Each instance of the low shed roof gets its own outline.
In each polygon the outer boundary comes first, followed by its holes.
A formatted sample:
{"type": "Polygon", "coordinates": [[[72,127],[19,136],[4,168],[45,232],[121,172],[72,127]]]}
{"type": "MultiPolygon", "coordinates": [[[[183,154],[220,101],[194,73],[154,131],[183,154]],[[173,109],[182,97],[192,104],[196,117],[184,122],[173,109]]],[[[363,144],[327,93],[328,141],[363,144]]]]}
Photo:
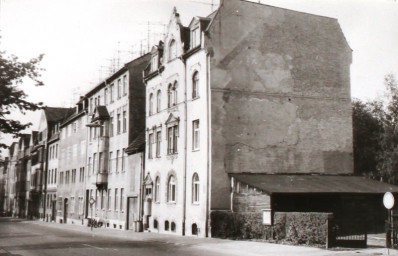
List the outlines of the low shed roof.
{"type": "Polygon", "coordinates": [[[282,175],[260,174],[230,174],[232,177],[241,182],[261,190],[268,194],[279,193],[351,193],[374,194],[382,194],[386,192],[398,192],[398,187],[393,185],[366,178],[357,176],[319,175],[282,175]]]}

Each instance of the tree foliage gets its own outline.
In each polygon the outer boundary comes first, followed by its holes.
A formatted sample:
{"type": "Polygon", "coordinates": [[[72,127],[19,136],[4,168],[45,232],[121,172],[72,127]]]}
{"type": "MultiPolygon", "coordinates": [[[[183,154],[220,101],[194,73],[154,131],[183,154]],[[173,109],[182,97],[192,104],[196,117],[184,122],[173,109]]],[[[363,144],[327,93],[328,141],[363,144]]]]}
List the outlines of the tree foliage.
{"type": "Polygon", "coordinates": [[[356,174],[364,175],[383,180],[391,183],[398,184],[398,83],[393,74],[385,75],[384,83],[386,90],[386,99],[367,102],[362,102],[358,100],[353,101],[353,125],[354,147],[354,168],[356,174]]]}
{"type": "MultiPolygon", "coordinates": [[[[25,129],[29,127],[32,123],[21,123],[20,121],[13,119],[12,114],[13,112],[18,110],[24,114],[28,111],[34,111],[40,109],[43,103],[34,103],[27,100],[27,94],[18,87],[28,79],[32,80],[36,86],[41,86],[44,84],[40,79],[40,72],[42,70],[39,65],[44,55],[41,55],[26,62],[22,62],[15,56],[6,56],[5,52],[0,52],[0,133],[11,134],[17,136],[25,129]]],[[[6,145],[0,143],[0,147],[6,147],[6,145]]]]}

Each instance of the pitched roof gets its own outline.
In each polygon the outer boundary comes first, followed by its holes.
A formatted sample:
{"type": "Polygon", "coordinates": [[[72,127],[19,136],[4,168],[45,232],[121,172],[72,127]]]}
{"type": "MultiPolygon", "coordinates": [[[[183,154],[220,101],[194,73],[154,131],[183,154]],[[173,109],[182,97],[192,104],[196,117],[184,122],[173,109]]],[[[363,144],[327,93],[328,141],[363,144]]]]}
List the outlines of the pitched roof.
{"type": "Polygon", "coordinates": [[[126,153],[129,154],[133,154],[139,152],[143,152],[145,149],[145,131],[143,131],[131,142],[125,150],[126,153]]]}
{"type": "Polygon", "coordinates": [[[63,120],[72,113],[73,113],[74,109],[75,108],[69,108],[51,107],[45,107],[43,108],[47,121],[50,122],[59,122],[63,120]]]}
{"type": "Polygon", "coordinates": [[[255,174],[230,174],[230,176],[243,183],[263,191],[268,194],[281,193],[351,193],[374,194],[382,194],[386,192],[398,192],[398,187],[393,185],[362,177],[356,176],[328,175],[289,175],[255,174]]]}

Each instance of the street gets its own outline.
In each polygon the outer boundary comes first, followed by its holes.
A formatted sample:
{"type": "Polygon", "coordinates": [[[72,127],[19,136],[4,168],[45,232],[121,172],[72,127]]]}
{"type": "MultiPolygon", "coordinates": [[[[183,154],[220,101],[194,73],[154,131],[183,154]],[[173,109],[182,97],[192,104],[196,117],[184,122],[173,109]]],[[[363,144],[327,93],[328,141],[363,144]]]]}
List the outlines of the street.
{"type": "Polygon", "coordinates": [[[336,255],[382,255],[383,249],[349,250],[329,250],[300,246],[294,246],[255,242],[189,237],[182,237],[174,235],[165,235],[149,233],[138,233],[100,228],[92,231],[87,227],[76,225],[66,225],[36,221],[27,221],[9,218],[0,218],[0,256],[5,255],[90,255],[100,256],[104,255],[108,256],[115,255],[230,255],[315,255],[319,256],[336,255]]]}

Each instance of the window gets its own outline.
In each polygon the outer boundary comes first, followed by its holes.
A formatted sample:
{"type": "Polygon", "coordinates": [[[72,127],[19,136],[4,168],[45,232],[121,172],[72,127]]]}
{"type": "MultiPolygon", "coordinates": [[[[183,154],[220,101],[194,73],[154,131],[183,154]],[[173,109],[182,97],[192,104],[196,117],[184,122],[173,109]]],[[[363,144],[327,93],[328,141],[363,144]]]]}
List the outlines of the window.
{"type": "Polygon", "coordinates": [[[88,112],[92,113],[94,109],[93,102],[93,98],[90,98],[90,111],[88,112]]]}
{"type": "Polygon", "coordinates": [[[114,92],[115,88],[114,90],[114,84],[112,83],[110,87],[111,88],[110,91],[110,96],[111,100],[110,100],[112,104],[114,102],[115,90],[114,92]]]}
{"type": "Polygon", "coordinates": [[[168,89],[168,107],[171,108],[169,107],[173,106],[173,88],[171,84],[169,84],[168,89]]]}
{"type": "Polygon", "coordinates": [[[157,106],[156,110],[158,114],[161,110],[161,92],[162,91],[158,90],[157,95],[157,106]]]}
{"type": "Polygon", "coordinates": [[[175,222],[171,222],[171,231],[174,232],[176,231],[176,226],[175,222]]]}
{"type": "Polygon", "coordinates": [[[153,133],[150,133],[148,137],[148,158],[151,159],[153,158],[153,133]]]}
{"type": "Polygon", "coordinates": [[[158,67],[158,54],[154,54],[151,59],[151,70],[152,72],[156,70],[158,67]]]}
{"type": "Polygon", "coordinates": [[[124,106],[123,109],[123,132],[124,134],[127,130],[127,115],[126,106],[124,106]]]}
{"type": "Polygon", "coordinates": [[[200,30],[198,26],[197,28],[193,29],[192,32],[191,41],[192,39],[192,48],[196,47],[196,46],[200,45],[201,41],[200,43],[200,30]]]}
{"type": "Polygon", "coordinates": [[[97,157],[96,159],[97,156],[95,152],[93,155],[93,171],[92,169],[93,173],[97,173],[97,157]]]}
{"type": "Polygon", "coordinates": [[[173,97],[174,95],[173,104],[174,106],[177,105],[177,90],[178,84],[179,83],[175,82],[173,88],[173,97]]]}
{"type": "Polygon", "coordinates": [[[64,172],[60,172],[60,179],[59,183],[62,184],[64,183],[64,172]]]}
{"type": "Polygon", "coordinates": [[[196,172],[193,176],[192,181],[192,203],[197,204],[199,203],[199,187],[200,189],[199,177],[197,173],[196,172]]]}
{"type": "Polygon", "coordinates": [[[123,211],[124,211],[124,188],[121,188],[120,192],[120,196],[121,200],[120,201],[120,210],[123,211]]]}
{"type": "Polygon", "coordinates": [[[198,150],[200,147],[200,135],[199,124],[199,120],[194,120],[192,123],[193,130],[192,131],[192,142],[193,150],[198,150]]]}
{"type": "Polygon", "coordinates": [[[154,219],[153,224],[154,229],[158,229],[158,223],[157,219],[154,219]]]}
{"type": "Polygon", "coordinates": [[[69,208],[71,213],[74,213],[75,207],[75,197],[71,197],[70,200],[69,207],[67,208],[69,208]]]}
{"type": "Polygon", "coordinates": [[[170,176],[168,183],[168,202],[175,202],[176,200],[176,185],[174,176],[170,176]]]}
{"type": "Polygon", "coordinates": [[[178,130],[178,126],[176,125],[168,128],[168,132],[167,130],[168,136],[168,154],[175,154],[178,152],[177,149],[178,130]]]}
{"type": "Polygon", "coordinates": [[[78,212],[81,216],[83,213],[83,197],[79,197],[78,200],[79,200],[78,203],[78,212]]]}
{"type": "Polygon", "coordinates": [[[108,202],[107,200],[108,209],[111,210],[112,206],[112,190],[110,189],[108,189],[108,202]]]}
{"type": "Polygon", "coordinates": [[[111,112],[110,115],[110,124],[109,131],[109,135],[111,138],[114,134],[114,112],[111,112]]]}
{"type": "Polygon", "coordinates": [[[100,95],[99,97],[98,95],[98,105],[101,105],[100,95]]]}
{"type": "Polygon", "coordinates": [[[125,153],[125,148],[123,148],[121,152],[121,171],[123,172],[125,169],[125,155],[124,151],[125,153]]]}
{"type": "Polygon", "coordinates": [[[165,230],[168,231],[169,229],[169,221],[165,221],[165,230]]]}
{"type": "Polygon", "coordinates": [[[88,160],[88,170],[90,174],[90,170],[93,174],[91,159],[91,157],[89,157],[88,160]]]}
{"type": "Polygon", "coordinates": [[[115,188],[115,196],[114,205],[114,209],[115,211],[118,210],[119,204],[118,199],[119,201],[118,190],[119,189],[115,188]]]}
{"type": "Polygon", "coordinates": [[[122,80],[118,79],[117,84],[117,96],[119,100],[121,97],[121,92],[122,94],[121,89],[121,81],[122,80]]]}
{"type": "Polygon", "coordinates": [[[123,95],[127,95],[127,75],[124,75],[123,78],[123,95]]]}
{"type": "Polygon", "coordinates": [[[117,150],[116,153],[116,170],[115,168],[116,174],[119,170],[118,171],[119,167],[119,150],[117,150]]]}
{"type": "Polygon", "coordinates": [[[121,128],[121,116],[119,112],[117,115],[117,134],[120,134],[121,128]]]}
{"type": "Polygon", "coordinates": [[[114,152],[110,152],[109,155],[109,173],[112,173],[112,153],[114,152]]]}
{"type": "Polygon", "coordinates": [[[149,96],[149,104],[148,102],[149,108],[149,115],[152,115],[153,113],[153,95],[152,92],[149,96]]]}
{"type": "Polygon", "coordinates": [[[105,190],[102,190],[101,193],[102,193],[101,208],[104,209],[105,209],[106,205],[105,207],[106,198],[106,194],[105,190]]]}
{"type": "Polygon", "coordinates": [[[195,72],[192,78],[192,98],[194,99],[199,97],[199,73],[197,72],[195,72]]]}
{"type": "Polygon", "coordinates": [[[107,105],[108,92],[108,88],[105,88],[104,93],[104,104],[107,105]]]}
{"type": "Polygon", "coordinates": [[[102,168],[103,158],[103,153],[101,152],[99,152],[99,162],[98,167],[99,165],[98,170],[99,171],[97,172],[102,173],[102,170],[103,166],[102,168]]]}
{"type": "Polygon", "coordinates": [[[156,202],[160,202],[160,179],[161,178],[157,177],[155,183],[155,188],[154,201],[156,202]]]}
{"type": "Polygon", "coordinates": [[[54,184],[58,183],[57,182],[57,168],[55,168],[55,172],[54,176],[55,174],[54,180],[54,184]]]}
{"type": "Polygon", "coordinates": [[[156,134],[156,157],[160,157],[161,147],[161,131],[157,131],[156,134]]]}
{"type": "Polygon", "coordinates": [[[176,58],[177,56],[177,46],[175,40],[171,40],[170,44],[169,45],[169,59],[168,57],[169,61],[170,61],[176,58]]]}

